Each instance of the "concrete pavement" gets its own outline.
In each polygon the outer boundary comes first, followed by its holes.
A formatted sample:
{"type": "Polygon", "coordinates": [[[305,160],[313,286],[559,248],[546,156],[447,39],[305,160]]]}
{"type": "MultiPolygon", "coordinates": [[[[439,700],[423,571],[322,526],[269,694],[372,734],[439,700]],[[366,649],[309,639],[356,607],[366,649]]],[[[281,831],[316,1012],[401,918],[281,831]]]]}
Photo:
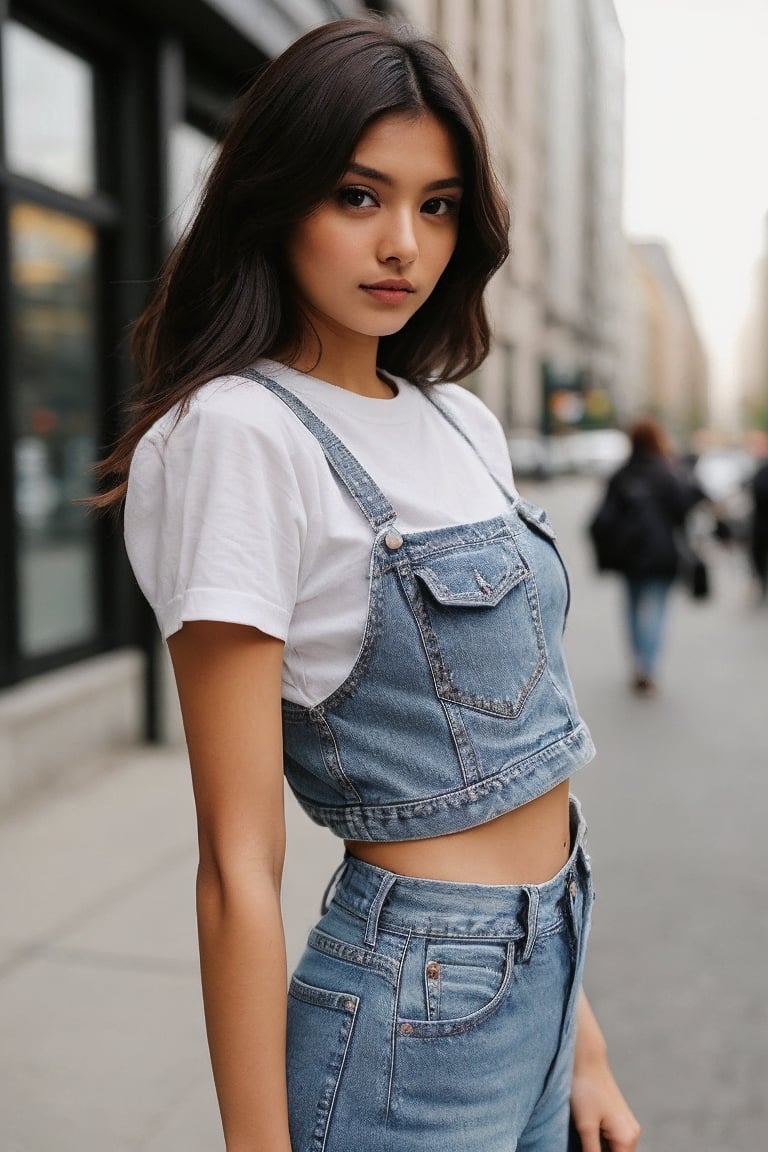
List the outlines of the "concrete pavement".
{"type": "MultiPolygon", "coordinates": [[[[768,1002],[764,977],[768,940],[765,717],[768,706],[768,612],[750,608],[743,561],[735,555],[716,558],[714,600],[696,605],[681,594],[675,598],[661,692],[655,700],[635,698],[626,689],[618,589],[612,580],[593,578],[582,530],[595,489],[579,480],[528,493],[548,503],[571,567],[574,589],[568,648],[580,702],[594,732],[600,755],[573,783],[587,810],[598,894],[587,986],[609,1040],[617,1075],[645,1126],[642,1147],[650,1152],[751,1152],[764,1146],[768,1120],[768,1002]]],[[[208,1065],[198,984],[194,916],[194,815],[184,755],[177,750],[123,752],[59,790],[49,791],[0,821],[0,1152],[209,1152],[223,1147],[208,1065]]],[[[328,876],[341,856],[337,841],[308,822],[291,803],[284,901],[290,959],[297,956],[328,876]]]]}

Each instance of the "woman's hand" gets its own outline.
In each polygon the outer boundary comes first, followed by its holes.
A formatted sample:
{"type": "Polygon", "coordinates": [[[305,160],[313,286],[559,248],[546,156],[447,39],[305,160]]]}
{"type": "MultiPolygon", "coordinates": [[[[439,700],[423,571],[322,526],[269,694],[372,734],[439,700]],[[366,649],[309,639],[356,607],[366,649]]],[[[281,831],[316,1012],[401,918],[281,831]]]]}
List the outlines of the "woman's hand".
{"type": "Polygon", "coordinates": [[[609,1065],[604,1037],[583,991],[580,996],[574,1070],[571,1094],[571,1113],[582,1144],[583,1152],[600,1152],[604,1148],[614,1152],[633,1152],[637,1148],[640,1136],[640,1127],[616,1082],[609,1065]]]}

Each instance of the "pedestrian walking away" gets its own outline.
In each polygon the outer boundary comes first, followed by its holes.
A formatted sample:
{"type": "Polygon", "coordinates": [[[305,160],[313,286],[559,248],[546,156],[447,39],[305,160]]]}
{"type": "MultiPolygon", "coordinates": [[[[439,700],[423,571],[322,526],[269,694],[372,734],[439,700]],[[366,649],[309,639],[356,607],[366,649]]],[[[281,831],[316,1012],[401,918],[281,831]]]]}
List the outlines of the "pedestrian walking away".
{"type": "Polygon", "coordinates": [[[199,827],[197,902],[202,984],[210,1053],[227,1152],[553,1152],[567,1147],[570,1117],[587,1151],[632,1152],[640,1130],[611,1073],[603,1037],[581,986],[593,895],[584,819],[568,781],[594,755],[590,734],[576,704],[561,645],[570,588],[549,520],[515,490],[502,428],[480,401],[457,383],[481,364],[490,347],[483,291],[508,253],[508,217],[473,100],[442,50],[406,27],[375,18],[333,22],[307,34],[257,76],[235,110],[194,220],[171,254],[133,337],[139,379],[130,426],[104,466],[103,506],[123,507],[128,556],[170,649],[185,727],[199,827]],[[279,894],[284,855],[283,774],[308,815],[344,841],[344,858],[296,970],[288,981],[279,894]]]}
{"type": "MultiPolygon", "coordinates": [[[[610,478],[602,501],[590,525],[598,568],[620,572],[624,578],[626,627],[632,664],[631,687],[639,693],[648,694],[655,692],[657,671],[663,641],[670,590],[682,562],[697,561],[685,539],[685,521],[690,510],[704,495],[682,467],[674,462],[665,434],[657,422],[649,418],[636,422],[630,430],[631,453],[628,461],[610,478]]],[[[693,593],[702,595],[704,569],[700,567],[693,593]]]]}
{"type": "Polygon", "coordinates": [[[768,597],[768,458],[759,463],[751,482],[752,508],[750,531],[750,550],[753,569],[757,583],[758,597],[763,603],[768,597]]]}

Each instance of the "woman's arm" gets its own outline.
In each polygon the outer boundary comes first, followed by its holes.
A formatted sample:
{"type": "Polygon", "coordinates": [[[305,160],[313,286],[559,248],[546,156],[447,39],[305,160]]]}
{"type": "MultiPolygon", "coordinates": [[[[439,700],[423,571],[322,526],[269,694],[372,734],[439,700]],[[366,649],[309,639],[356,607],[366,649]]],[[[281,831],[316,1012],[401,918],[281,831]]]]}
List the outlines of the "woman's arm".
{"type": "Polygon", "coordinates": [[[581,1140],[583,1152],[601,1152],[602,1147],[614,1152],[634,1152],[640,1138],[640,1127],[615,1081],[608,1062],[605,1039],[585,994],[582,989],[579,997],[575,1062],[571,1098],[572,1116],[581,1140]]]}
{"type": "Polygon", "coordinates": [[[290,1152],[285,1082],[286,964],[280,893],[285,843],[280,695],[283,643],[250,627],[197,620],[186,624],[169,641],[189,752],[197,814],[199,849],[197,908],[202,983],[207,1033],[227,1152],[290,1152]]]}

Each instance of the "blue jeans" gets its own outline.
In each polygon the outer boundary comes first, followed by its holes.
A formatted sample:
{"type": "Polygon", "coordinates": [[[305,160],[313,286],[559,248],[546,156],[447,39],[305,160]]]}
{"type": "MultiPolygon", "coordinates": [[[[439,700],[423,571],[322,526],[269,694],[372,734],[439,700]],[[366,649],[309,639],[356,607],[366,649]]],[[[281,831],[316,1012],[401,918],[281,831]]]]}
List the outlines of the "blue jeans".
{"type": "Polygon", "coordinates": [[[593,898],[589,860],[584,848],[585,827],[577,801],[571,800],[572,853],[555,878],[542,885],[492,886],[426,880],[400,876],[348,857],[329,908],[313,932],[289,988],[287,1066],[292,1149],[296,1152],[552,1152],[566,1149],[576,1009],[593,898]]]}
{"type": "Polygon", "coordinates": [[[644,578],[628,576],[626,580],[626,597],[627,619],[631,649],[637,674],[649,677],[655,674],[662,640],[669,592],[672,585],[672,578],[644,578]]]}

